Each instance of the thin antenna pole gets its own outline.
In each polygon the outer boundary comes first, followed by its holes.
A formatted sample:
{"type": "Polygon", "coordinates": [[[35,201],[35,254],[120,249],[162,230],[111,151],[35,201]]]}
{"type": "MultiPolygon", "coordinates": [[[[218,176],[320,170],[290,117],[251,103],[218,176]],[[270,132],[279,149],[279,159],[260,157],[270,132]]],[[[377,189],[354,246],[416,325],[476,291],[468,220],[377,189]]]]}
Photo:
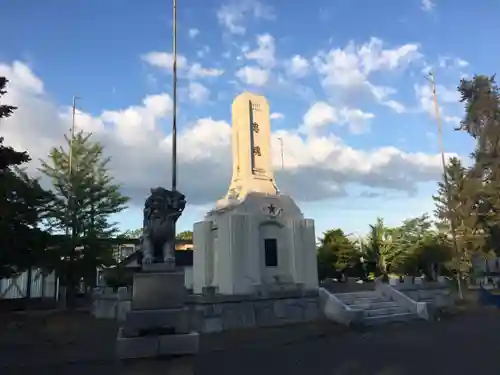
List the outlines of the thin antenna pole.
{"type": "MultiPolygon", "coordinates": [[[[429,80],[431,84],[437,128],[438,134],[438,139],[441,156],[442,166],[443,170],[444,182],[446,188],[447,196],[447,206],[448,211],[451,211],[451,191],[449,182],[447,174],[446,164],[444,152],[444,146],[442,130],[442,126],[436,90],[435,77],[434,73],[430,71],[429,76],[429,80]]],[[[450,219],[450,227],[452,238],[452,243],[454,252],[457,256],[461,256],[458,246],[456,232],[455,223],[453,219],[450,219]]],[[[458,267],[457,272],[457,284],[459,296],[460,299],[463,299],[463,295],[461,283],[461,274],[460,267],[458,267]]]]}
{"type": "MultiPolygon", "coordinates": [[[[74,94],[73,98],[72,111],[72,123],[70,131],[70,135],[71,137],[70,141],[69,158],[69,164],[68,173],[71,178],[72,173],[73,161],[73,144],[75,133],[75,125],[76,105],[76,98],[77,98],[74,94]]],[[[71,192],[68,192],[68,197],[70,193],[71,192]]]]}
{"type": "Polygon", "coordinates": [[[176,5],[177,1],[173,0],[173,103],[172,126],[172,190],[176,192],[177,186],[177,125],[176,121],[177,117],[176,115],[177,105],[177,7],[176,5]]]}
{"type": "Polygon", "coordinates": [[[70,304],[73,304],[74,290],[73,269],[75,250],[75,244],[73,240],[74,229],[73,224],[75,224],[71,220],[71,206],[73,187],[72,175],[73,163],[73,148],[75,133],[76,102],[77,97],[74,94],[73,98],[72,109],[72,123],[70,131],[69,159],[68,162],[68,190],[67,195],[66,218],[67,221],[66,226],[66,238],[70,237],[70,228],[71,230],[71,238],[68,243],[69,245],[69,261],[68,274],[67,276],[70,281],[69,289],[70,287],[70,304]]]}
{"type": "Polygon", "coordinates": [[[69,149],[68,172],[68,183],[69,183],[67,195],[67,219],[68,221],[66,229],[66,234],[69,235],[69,231],[70,227],[69,219],[71,203],[71,199],[73,188],[72,183],[73,161],[73,148],[75,133],[75,128],[76,106],[76,102],[77,96],[73,95],[72,112],[72,123],[70,131],[70,142],[69,149]]]}
{"type": "Polygon", "coordinates": [[[280,141],[280,145],[281,161],[281,169],[284,170],[284,143],[282,138],[280,137],[277,139],[280,141]]]}

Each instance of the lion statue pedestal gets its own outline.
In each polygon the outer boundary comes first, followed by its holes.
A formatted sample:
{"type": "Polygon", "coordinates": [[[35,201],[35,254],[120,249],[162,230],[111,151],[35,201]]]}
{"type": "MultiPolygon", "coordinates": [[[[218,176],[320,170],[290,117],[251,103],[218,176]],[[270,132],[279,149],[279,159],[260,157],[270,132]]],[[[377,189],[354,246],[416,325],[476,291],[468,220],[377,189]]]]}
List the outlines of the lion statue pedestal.
{"type": "Polygon", "coordinates": [[[198,350],[199,342],[198,332],[191,332],[189,310],[185,305],[187,294],[184,284],[184,271],[175,267],[175,223],[181,215],[186,205],[185,196],[177,191],[170,191],[160,187],[151,190],[151,194],[145,201],[143,233],[141,248],[141,271],[134,274],[131,310],[127,315],[123,326],[119,331],[117,343],[117,353],[119,358],[141,358],[168,355],[195,354],[198,350]]]}

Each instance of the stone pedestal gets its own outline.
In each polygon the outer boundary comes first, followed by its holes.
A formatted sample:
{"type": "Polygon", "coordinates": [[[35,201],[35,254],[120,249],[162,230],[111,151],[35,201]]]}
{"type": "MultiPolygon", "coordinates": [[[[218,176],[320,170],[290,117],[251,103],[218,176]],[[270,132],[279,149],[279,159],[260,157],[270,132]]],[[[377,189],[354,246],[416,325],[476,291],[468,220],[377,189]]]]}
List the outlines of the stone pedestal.
{"type": "Polygon", "coordinates": [[[198,351],[199,341],[198,333],[191,332],[189,310],[185,305],[187,295],[184,285],[184,275],[182,270],[161,264],[153,264],[143,267],[142,271],[135,274],[134,279],[131,311],[127,315],[123,326],[119,332],[117,342],[117,353],[119,358],[142,358],[169,355],[194,354],[198,351]]]}

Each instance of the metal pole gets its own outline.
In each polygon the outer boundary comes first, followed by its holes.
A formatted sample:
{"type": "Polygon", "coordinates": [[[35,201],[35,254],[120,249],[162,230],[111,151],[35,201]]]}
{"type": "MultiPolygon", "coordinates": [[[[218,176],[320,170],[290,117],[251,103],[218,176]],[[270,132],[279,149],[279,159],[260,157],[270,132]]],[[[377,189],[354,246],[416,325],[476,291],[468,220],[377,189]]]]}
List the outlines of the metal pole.
{"type": "Polygon", "coordinates": [[[73,96],[72,113],[72,124],[70,130],[70,142],[69,149],[68,172],[68,187],[67,196],[66,217],[67,221],[66,226],[66,236],[68,236],[70,231],[70,224],[69,220],[70,212],[70,205],[72,190],[72,183],[73,151],[73,144],[75,132],[75,125],[76,103],[76,96],[73,96]]]}
{"type": "Polygon", "coordinates": [[[284,146],[283,139],[280,137],[278,137],[279,142],[280,140],[280,144],[281,162],[281,169],[284,170],[284,146]]]}
{"type": "Polygon", "coordinates": [[[172,190],[176,192],[177,186],[177,125],[176,121],[177,99],[177,7],[176,5],[177,1],[173,0],[173,103],[172,126],[172,190]]]}
{"type": "Polygon", "coordinates": [[[70,235],[70,227],[71,229],[71,238],[68,242],[69,246],[69,258],[68,273],[65,281],[69,284],[70,296],[71,301],[74,293],[73,282],[73,275],[72,277],[74,258],[74,248],[73,235],[74,231],[73,222],[71,219],[71,204],[73,188],[72,174],[73,162],[73,147],[75,132],[76,99],[78,99],[74,94],[73,98],[72,109],[72,123],[70,131],[69,159],[68,162],[68,188],[67,195],[66,218],[67,221],[65,234],[67,240],[70,235]]]}
{"type": "MultiPolygon", "coordinates": [[[[444,147],[442,131],[442,127],[436,90],[435,77],[432,71],[429,74],[432,92],[437,126],[438,136],[438,140],[440,149],[444,180],[445,187],[447,192],[447,206],[448,211],[451,211],[451,191],[446,168],[446,163],[444,153],[444,147]]],[[[452,243],[454,252],[457,256],[461,257],[461,253],[459,251],[457,240],[455,224],[454,220],[450,218],[450,227],[452,238],[452,243]]],[[[459,297],[462,301],[463,295],[461,283],[461,276],[460,265],[457,270],[457,282],[459,297]]]]}

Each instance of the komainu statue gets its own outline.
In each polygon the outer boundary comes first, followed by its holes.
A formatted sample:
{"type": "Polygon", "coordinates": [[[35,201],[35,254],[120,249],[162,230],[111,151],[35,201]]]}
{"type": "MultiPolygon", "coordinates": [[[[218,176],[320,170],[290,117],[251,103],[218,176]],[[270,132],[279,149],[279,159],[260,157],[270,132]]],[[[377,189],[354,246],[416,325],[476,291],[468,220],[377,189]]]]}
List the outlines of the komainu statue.
{"type": "Polygon", "coordinates": [[[173,266],[175,265],[175,223],[181,215],[185,207],[186,203],[185,196],[181,193],[177,191],[170,191],[160,187],[151,189],[151,195],[145,201],[144,213],[143,232],[141,248],[142,256],[142,264],[163,263],[173,266]]]}

